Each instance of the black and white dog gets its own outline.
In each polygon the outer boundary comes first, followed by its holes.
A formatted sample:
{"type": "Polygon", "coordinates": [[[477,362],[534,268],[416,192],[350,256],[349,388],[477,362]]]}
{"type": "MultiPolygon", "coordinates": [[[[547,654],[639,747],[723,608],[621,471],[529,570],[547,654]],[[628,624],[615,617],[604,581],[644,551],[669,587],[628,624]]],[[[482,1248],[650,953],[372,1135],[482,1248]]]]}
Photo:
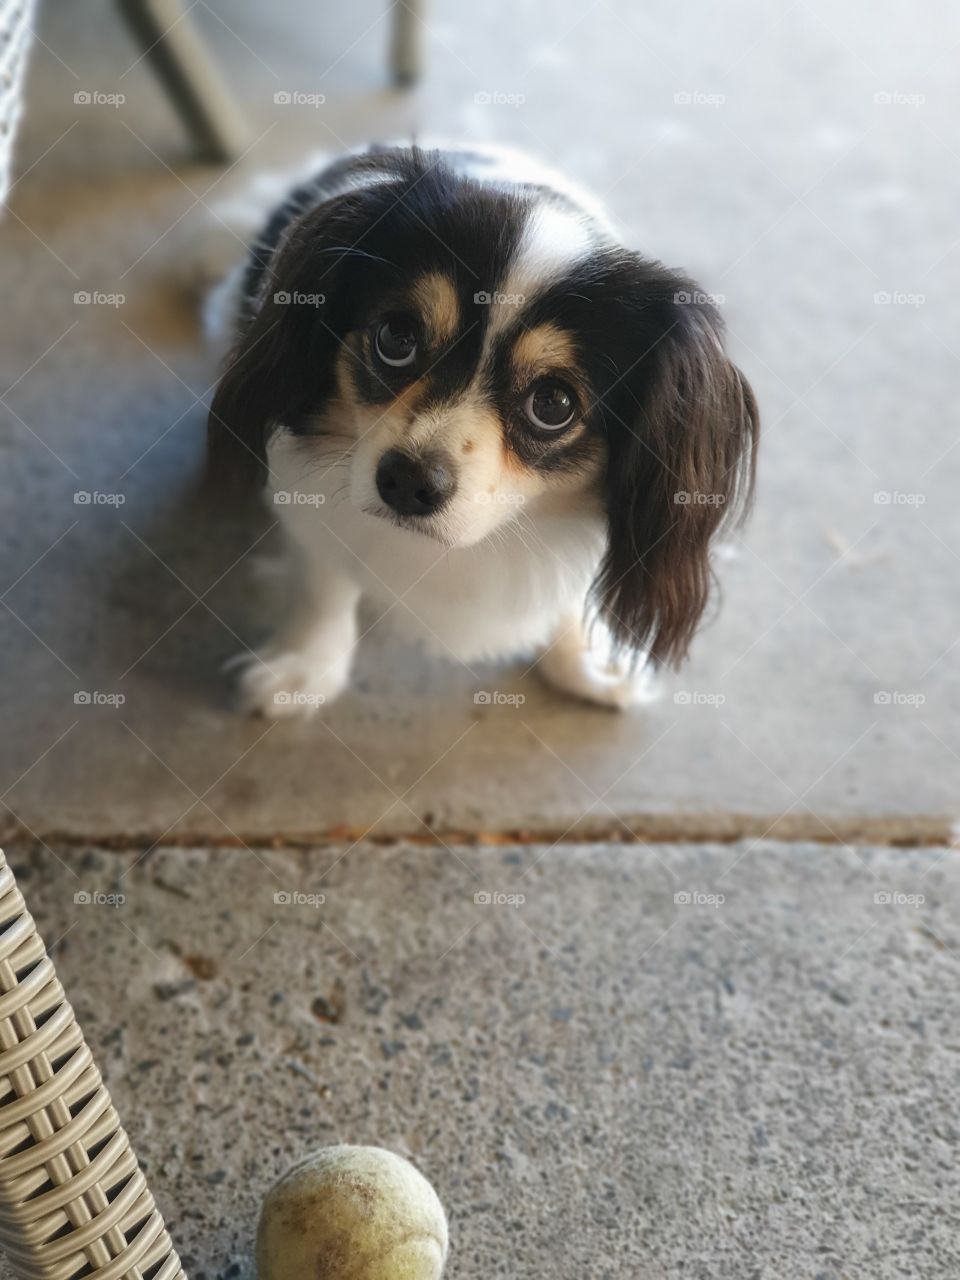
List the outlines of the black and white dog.
{"type": "Polygon", "coordinates": [[[262,654],[244,661],[239,684],[247,707],[271,716],[313,710],[346,688],[358,637],[357,606],[367,598],[440,654],[468,661],[538,651],[541,674],[569,693],[615,707],[636,700],[644,666],[682,659],[707,601],[712,534],[750,500],[758,425],[755,401],[745,378],[724,354],[718,313],[691,280],[622,246],[603,214],[555,175],[501,151],[378,147],[337,160],[286,192],[255,241],[249,262],[226,279],[211,301],[219,326],[229,325],[235,343],[210,409],[210,472],[218,480],[267,481],[298,562],[297,606],[262,654]]]}

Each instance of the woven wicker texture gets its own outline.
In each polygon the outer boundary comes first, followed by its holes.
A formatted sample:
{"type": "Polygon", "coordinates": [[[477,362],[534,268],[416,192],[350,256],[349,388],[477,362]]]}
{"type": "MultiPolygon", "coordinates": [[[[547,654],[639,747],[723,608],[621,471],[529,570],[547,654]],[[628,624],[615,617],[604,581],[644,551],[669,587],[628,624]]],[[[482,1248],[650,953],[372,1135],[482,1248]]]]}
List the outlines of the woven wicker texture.
{"type": "Polygon", "coordinates": [[[35,1280],[62,1280],[90,1276],[103,1280],[173,1280],[184,1273],[98,1070],[4,856],[0,850],[0,1243],[18,1276],[35,1280]]]}
{"type": "Polygon", "coordinates": [[[28,51],[31,40],[31,23],[35,0],[0,0],[0,201],[6,196],[9,184],[14,141],[22,103],[22,91],[28,51]]]}

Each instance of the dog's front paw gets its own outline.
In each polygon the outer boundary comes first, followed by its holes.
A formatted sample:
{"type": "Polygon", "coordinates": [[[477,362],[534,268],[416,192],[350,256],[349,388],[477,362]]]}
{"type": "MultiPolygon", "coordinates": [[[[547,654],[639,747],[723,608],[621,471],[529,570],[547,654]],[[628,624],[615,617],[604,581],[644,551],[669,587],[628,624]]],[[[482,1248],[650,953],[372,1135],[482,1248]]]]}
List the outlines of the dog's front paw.
{"type": "Polygon", "coordinates": [[[288,652],[240,655],[227,666],[237,671],[236,682],[237,700],[241,711],[273,719],[312,716],[335,699],[345,689],[349,676],[349,661],[337,657],[328,663],[316,655],[290,651],[288,652]]]}
{"type": "Polygon", "coordinates": [[[598,651],[587,643],[579,626],[574,626],[557,640],[540,658],[539,669],[548,682],[566,694],[608,708],[624,710],[632,706],[653,701],[657,696],[656,680],[650,669],[644,665],[631,663],[628,658],[598,651]]]}

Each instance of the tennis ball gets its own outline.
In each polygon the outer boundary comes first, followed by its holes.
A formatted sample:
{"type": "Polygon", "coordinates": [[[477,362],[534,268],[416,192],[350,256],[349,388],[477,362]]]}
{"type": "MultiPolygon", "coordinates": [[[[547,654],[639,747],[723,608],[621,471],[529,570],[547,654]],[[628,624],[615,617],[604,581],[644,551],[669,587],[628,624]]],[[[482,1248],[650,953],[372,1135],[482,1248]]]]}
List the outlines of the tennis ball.
{"type": "Polygon", "coordinates": [[[431,1184],[412,1164],[390,1151],[375,1147],[340,1145],[317,1150],[287,1172],[266,1195],[259,1223],[256,1250],[259,1280],[440,1280],[447,1254],[448,1234],[445,1211],[431,1184]]]}

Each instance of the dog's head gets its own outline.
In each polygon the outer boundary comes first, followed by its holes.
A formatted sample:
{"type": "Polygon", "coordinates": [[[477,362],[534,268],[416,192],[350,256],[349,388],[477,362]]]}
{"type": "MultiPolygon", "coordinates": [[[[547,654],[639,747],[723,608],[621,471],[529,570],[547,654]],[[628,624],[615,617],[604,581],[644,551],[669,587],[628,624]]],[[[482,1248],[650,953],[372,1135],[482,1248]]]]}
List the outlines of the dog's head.
{"type": "Polygon", "coordinates": [[[321,449],[335,440],[349,469],[349,500],[364,512],[451,547],[472,545],[523,514],[596,509],[606,515],[608,545],[595,585],[596,602],[618,642],[664,661],[682,658],[707,600],[710,537],[750,496],[758,422],[754,398],[743,376],[724,354],[718,312],[690,280],[615,244],[574,206],[540,187],[505,188],[458,177],[435,152],[398,151],[378,180],[330,198],[292,221],[270,261],[259,299],[214,396],[210,419],[211,462],[215,473],[263,474],[269,433],[281,426],[321,449]]]}

